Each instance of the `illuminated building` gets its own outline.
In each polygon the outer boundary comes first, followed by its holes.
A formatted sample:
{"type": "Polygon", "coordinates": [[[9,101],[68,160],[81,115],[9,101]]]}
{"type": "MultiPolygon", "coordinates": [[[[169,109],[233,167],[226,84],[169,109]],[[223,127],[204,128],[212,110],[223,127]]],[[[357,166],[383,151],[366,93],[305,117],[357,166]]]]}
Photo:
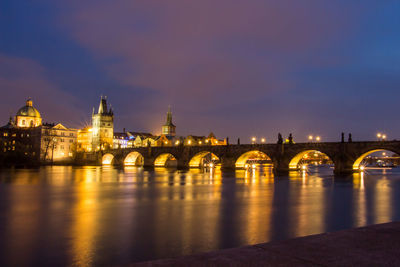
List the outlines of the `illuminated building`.
{"type": "Polygon", "coordinates": [[[77,151],[80,152],[91,152],[92,150],[92,128],[90,127],[86,127],[77,131],[77,151]]]}
{"type": "Polygon", "coordinates": [[[43,124],[41,131],[41,158],[43,162],[69,162],[73,160],[76,150],[77,132],[79,132],[75,129],[68,128],[60,123],[56,124],[43,124]]]}
{"type": "Polygon", "coordinates": [[[33,103],[31,99],[28,99],[25,106],[21,107],[17,112],[14,120],[10,117],[8,124],[0,128],[0,164],[22,165],[31,164],[38,164],[40,160],[41,144],[41,131],[42,119],[40,114],[37,109],[33,107],[33,103]]]}
{"type": "Polygon", "coordinates": [[[147,138],[143,139],[142,144],[142,146],[146,147],[151,146],[155,146],[155,141],[157,137],[155,136],[148,136],[150,137],[145,137],[147,138]]]}
{"type": "Polygon", "coordinates": [[[170,136],[174,137],[176,134],[176,127],[172,122],[172,115],[170,107],[169,106],[167,114],[167,118],[166,122],[162,127],[162,134],[166,136],[170,136]]]}
{"type": "Polygon", "coordinates": [[[127,148],[128,146],[129,137],[128,133],[124,132],[122,133],[114,133],[113,138],[113,147],[114,149],[123,148],[127,148]]]}
{"type": "Polygon", "coordinates": [[[205,144],[208,145],[225,145],[227,144],[225,139],[223,140],[221,140],[217,139],[215,135],[211,132],[205,140],[205,144]]]}
{"type": "Polygon", "coordinates": [[[172,136],[168,136],[163,134],[159,136],[154,140],[154,146],[172,146],[174,142],[175,138],[172,136]]]}
{"type": "Polygon", "coordinates": [[[105,98],[101,97],[101,98],[97,114],[93,108],[92,119],[92,134],[93,134],[92,138],[93,150],[97,151],[101,149],[102,150],[112,148],[113,144],[113,137],[114,131],[113,133],[114,126],[113,121],[114,117],[113,112],[111,106],[108,110],[107,104],[107,100],[105,96],[105,98]]]}
{"type": "Polygon", "coordinates": [[[137,147],[142,147],[149,146],[149,142],[150,144],[150,145],[154,144],[154,139],[155,141],[156,136],[154,136],[150,133],[135,133],[129,132],[133,134],[133,138],[128,142],[128,146],[137,147]]]}
{"type": "Polygon", "coordinates": [[[226,140],[221,140],[217,139],[213,133],[210,133],[208,137],[202,136],[197,136],[191,135],[187,136],[184,140],[184,145],[190,145],[188,146],[195,145],[213,145],[211,146],[220,145],[226,145],[226,140]]]}
{"type": "Polygon", "coordinates": [[[114,133],[113,145],[113,149],[122,148],[143,147],[148,145],[147,141],[152,140],[149,142],[153,145],[156,138],[155,136],[154,136],[150,133],[142,133],[138,132],[126,131],[125,130],[121,133],[114,133]]]}
{"type": "Polygon", "coordinates": [[[15,123],[17,127],[26,128],[36,127],[41,126],[42,122],[42,119],[40,114],[37,109],[33,107],[33,103],[31,99],[28,99],[25,106],[19,109],[16,115],[15,122],[15,123]]]}
{"type": "Polygon", "coordinates": [[[11,117],[8,124],[0,128],[0,165],[34,165],[39,164],[40,158],[40,127],[18,127],[15,123],[11,117]]]}

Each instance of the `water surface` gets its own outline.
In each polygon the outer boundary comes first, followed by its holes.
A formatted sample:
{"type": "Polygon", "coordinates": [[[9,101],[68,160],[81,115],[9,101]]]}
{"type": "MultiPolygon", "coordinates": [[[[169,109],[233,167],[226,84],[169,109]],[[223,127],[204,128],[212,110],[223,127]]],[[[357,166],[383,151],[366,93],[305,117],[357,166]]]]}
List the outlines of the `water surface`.
{"type": "Polygon", "coordinates": [[[148,171],[136,167],[121,169],[94,167],[64,167],[59,166],[36,169],[0,170],[0,266],[24,266],[28,265],[45,266],[84,265],[106,266],[183,255],[295,237],[391,221],[400,220],[400,169],[368,170],[364,173],[345,177],[334,177],[331,169],[324,167],[310,169],[306,172],[294,172],[285,177],[274,177],[269,169],[253,172],[238,171],[205,173],[198,170],[182,171],[159,169],[148,171]]]}

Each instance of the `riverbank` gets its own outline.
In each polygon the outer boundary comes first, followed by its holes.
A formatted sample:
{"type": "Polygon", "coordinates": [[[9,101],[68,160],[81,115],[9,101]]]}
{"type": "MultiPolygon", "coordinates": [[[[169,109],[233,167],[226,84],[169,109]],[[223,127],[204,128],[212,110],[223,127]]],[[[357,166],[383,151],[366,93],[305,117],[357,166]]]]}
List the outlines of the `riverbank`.
{"type": "Polygon", "coordinates": [[[171,259],[164,259],[133,264],[129,266],[313,266],[317,265],[324,266],[400,266],[400,222],[392,222],[390,223],[380,224],[346,230],[303,237],[281,241],[266,243],[243,247],[217,251],[171,259]]]}

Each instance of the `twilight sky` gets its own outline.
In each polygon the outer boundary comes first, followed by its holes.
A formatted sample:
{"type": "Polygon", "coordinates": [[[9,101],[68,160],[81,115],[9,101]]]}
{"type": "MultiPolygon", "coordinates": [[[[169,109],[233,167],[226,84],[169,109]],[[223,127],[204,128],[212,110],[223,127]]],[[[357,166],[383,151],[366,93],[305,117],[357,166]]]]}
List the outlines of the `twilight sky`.
{"type": "Polygon", "coordinates": [[[275,142],[278,131],[285,136],[292,132],[296,141],[305,141],[308,134],[319,134],[324,141],[338,141],[342,132],[352,132],[354,140],[373,140],[378,130],[387,133],[389,139],[400,139],[400,0],[394,0],[302,0],[196,0],[68,0],[63,1],[45,0],[2,0],[0,5],[0,122],[4,125],[28,97],[32,97],[44,120],[50,122],[60,122],[71,127],[81,127],[89,123],[92,107],[97,106],[101,94],[107,95],[115,111],[115,128],[159,133],[169,104],[172,108],[178,135],[205,135],[212,131],[219,137],[241,138],[246,142],[251,136],[266,137],[268,142],[275,142]]]}

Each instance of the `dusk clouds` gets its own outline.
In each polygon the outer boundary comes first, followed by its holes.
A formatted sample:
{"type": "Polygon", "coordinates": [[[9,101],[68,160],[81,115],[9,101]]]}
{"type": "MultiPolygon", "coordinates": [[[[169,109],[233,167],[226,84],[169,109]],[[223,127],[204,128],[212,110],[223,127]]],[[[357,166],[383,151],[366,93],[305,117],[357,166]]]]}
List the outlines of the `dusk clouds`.
{"type": "Polygon", "coordinates": [[[74,4],[71,12],[66,12],[66,17],[62,16],[71,35],[82,45],[87,48],[114,79],[130,87],[142,87],[162,92],[169,101],[180,102],[184,99],[189,106],[202,107],[205,102],[215,105],[221,97],[237,95],[229,100],[233,102],[247,101],[258,98],[260,94],[275,91],[288,90],[292,86],[290,76],[286,77],[289,72],[296,71],[297,64],[326,64],[325,60],[334,65],[328,54],[325,58],[313,58],[312,53],[331,48],[332,42],[342,42],[352,31],[348,16],[342,9],[316,1],[310,1],[310,5],[280,1],[180,1],[90,1],[83,4],[79,1],[74,4]]]}
{"type": "MultiPolygon", "coordinates": [[[[94,1],[43,1],[34,6],[28,1],[9,1],[3,5],[7,15],[1,22],[9,22],[0,28],[3,34],[0,43],[1,60],[16,60],[18,67],[9,67],[1,62],[1,91],[12,87],[21,92],[21,100],[14,96],[1,105],[2,114],[13,106],[19,107],[29,91],[43,92],[47,101],[64,94],[63,102],[76,110],[66,120],[72,123],[84,121],[82,114],[93,106],[100,94],[108,94],[116,110],[116,124],[121,128],[155,131],[162,121],[167,105],[172,105],[180,134],[205,134],[210,130],[221,136],[233,135],[245,138],[252,135],[262,135],[272,139],[279,132],[286,134],[293,131],[301,140],[311,131],[333,140],[342,131],[350,131],[365,139],[373,136],[376,130],[390,131],[400,136],[400,127],[396,125],[395,109],[387,108],[396,105],[394,98],[399,96],[400,24],[398,17],[400,6],[396,1],[269,1],[206,0],[132,1],[126,0],[94,1]],[[374,108],[385,110],[387,119],[382,124],[374,112],[374,108]],[[29,75],[30,82],[10,78],[23,72],[29,75]],[[28,70],[23,69],[22,60],[30,62],[28,70]],[[25,45],[18,43],[21,39],[26,41],[25,45]]],[[[56,114],[63,115],[61,104],[54,110],[52,120],[56,120],[56,114]]],[[[43,108],[50,108],[46,101],[38,101],[43,108]]],[[[32,98],[42,97],[31,93],[32,98]]]]}
{"type": "Polygon", "coordinates": [[[8,116],[14,116],[20,107],[24,106],[27,99],[31,97],[34,101],[35,106],[40,107],[41,114],[45,122],[62,121],[67,121],[70,123],[78,123],[79,115],[78,101],[70,94],[61,90],[57,85],[51,82],[49,77],[47,77],[45,68],[36,62],[30,59],[13,57],[2,54],[0,54],[0,87],[2,91],[1,104],[1,108],[3,121],[3,125],[9,121],[4,119],[8,116]]]}

